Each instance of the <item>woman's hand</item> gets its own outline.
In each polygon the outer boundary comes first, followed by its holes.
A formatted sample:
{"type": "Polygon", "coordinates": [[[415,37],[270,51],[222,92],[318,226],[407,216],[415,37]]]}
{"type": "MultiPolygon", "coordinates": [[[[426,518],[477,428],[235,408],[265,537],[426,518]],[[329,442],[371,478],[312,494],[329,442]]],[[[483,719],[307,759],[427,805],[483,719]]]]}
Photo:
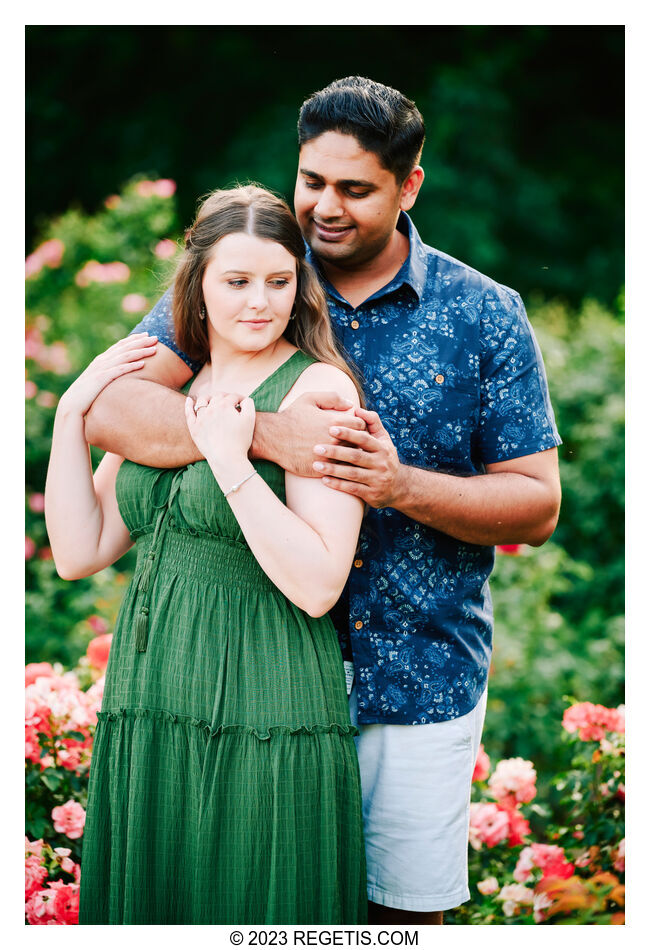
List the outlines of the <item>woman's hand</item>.
{"type": "Polygon", "coordinates": [[[157,338],[145,332],[131,335],[119,341],[95,358],[63,395],[59,402],[59,410],[84,416],[97,396],[106,386],[118,377],[143,367],[146,358],[152,356],[156,351],[157,338]]]}
{"type": "Polygon", "coordinates": [[[188,428],[194,442],[214,470],[230,470],[232,464],[246,459],[252,440],[255,423],[255,407],[252,399],[235,393],[218,392],[208,399],[203,396],[197,398],[195,404],[190,396],[186,400],[185,411],[188,428]]]}

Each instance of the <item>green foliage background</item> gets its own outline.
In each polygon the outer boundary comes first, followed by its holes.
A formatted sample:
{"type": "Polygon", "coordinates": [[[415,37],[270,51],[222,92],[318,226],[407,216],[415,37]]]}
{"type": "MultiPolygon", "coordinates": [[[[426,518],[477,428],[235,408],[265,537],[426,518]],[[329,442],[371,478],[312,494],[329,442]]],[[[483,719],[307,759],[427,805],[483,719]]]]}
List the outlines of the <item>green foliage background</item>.
{"type": "MultiPolygon", "coordinates": [[[[27,282],[28,328],[38,328],[46,346],[61,340],[67,347],[71,369],[58,374],[40,360],[28,360],[28,376],[38,390],[27,402],[27,498],[43,491],[54,410],[48,392],[56,398],[97,352],[131,329],[140,316],[121,309],[125,294],[142,293],[151,306],[159,296],[170,267],[152,253],[160,237],[178,238],[191,218],[197,196],[211,188],[252,177],[290,197],[295,173],[295,119],[301,99],[337,76],[360,72],[396,86],[417,100],[429,130],[423,161],[427,179],[412,216],[424,239],[522,292],[542,349],[563,444],[560,453],[564,498],[560,522],[551,543],[513,556],[499,555],[492,583],[496,617],[495,648],[484,742],[492,760],[517,754],[534,761],[540,776],[540,794],[567,758],[557,738],[566,696],[614,706],[623,701],[623,380],[622,215],[623,29],[616,27],[375,27],[181,28],[31,27],[27,28],[28,251],[45,238],[58,237],[66,247],[61,267],[44,269],[27,282]],[[132,180],[111,211],[101,201],[135,175],[172,177],[180,184],[176,198],[140,197],[132,180]],[[76,285],[74,275],[90,260],[127,262],[131,275],[127,284],[76,285]]],[[[26,532],[41,553],[27,560],[27,661],[56,660],[73,666],[93,634],[87,617],[98,614],[112,627],[132,562],[130,554],[98,576],[70,584],[58,579],[48,553],[43,516],[26,505],[26,532]]]]}

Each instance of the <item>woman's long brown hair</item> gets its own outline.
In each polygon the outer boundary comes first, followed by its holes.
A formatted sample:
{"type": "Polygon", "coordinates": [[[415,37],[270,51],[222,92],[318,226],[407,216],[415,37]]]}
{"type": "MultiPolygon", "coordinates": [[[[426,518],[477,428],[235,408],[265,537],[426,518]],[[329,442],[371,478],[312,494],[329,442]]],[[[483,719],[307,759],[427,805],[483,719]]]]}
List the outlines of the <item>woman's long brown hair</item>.
{"type": "Polygon", "coordinates": [[[201,204],[194,223],[185,236],[185,249],[174,276],[173,315],[177,342],[183,351],[194,360],[206,362],[210,357],[206,321],[199,317],[204,304],[202,282],[205,269],[215,244],[227,234],[245,233],[281,244],[296,260],[297,286],[295,301],[295,318],[290,320],[284,334],[287,340],[317,360],[338,367],[354,381],[364,406],[363,394],[358,371],[347,362],[338,347],[333,334],[324,292],[313,269],[305,258],[305,244],[298,224],[285,201],[255,184],[214,191],[201,204]]]}

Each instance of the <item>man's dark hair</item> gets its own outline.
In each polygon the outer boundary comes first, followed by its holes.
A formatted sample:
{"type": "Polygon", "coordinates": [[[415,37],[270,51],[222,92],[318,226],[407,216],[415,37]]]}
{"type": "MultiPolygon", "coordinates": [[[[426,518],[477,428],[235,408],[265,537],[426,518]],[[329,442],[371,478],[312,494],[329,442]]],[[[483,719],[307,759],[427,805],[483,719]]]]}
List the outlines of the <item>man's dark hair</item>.
{"type": "Polygon", "coordinates": [[[425,136],[424,122],[415,104],[396,89],[364,77],[352,76],[336,80],[307,99],[301,107],[298,122],[299,147],[329,130],[353,135],[365,150],[375,153],[384,167],[392,173],[400,184],[405,180],[419,160],[425,136]]]}

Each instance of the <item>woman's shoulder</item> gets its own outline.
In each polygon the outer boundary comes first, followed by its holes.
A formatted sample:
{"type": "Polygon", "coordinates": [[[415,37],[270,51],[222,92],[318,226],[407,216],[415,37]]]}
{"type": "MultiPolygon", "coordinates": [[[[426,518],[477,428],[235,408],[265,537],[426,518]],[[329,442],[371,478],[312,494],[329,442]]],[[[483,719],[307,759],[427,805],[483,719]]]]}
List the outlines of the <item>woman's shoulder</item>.
{"type": "Polygon", "coordinates": [[[312,363],[304,369],[284,399],[280,408],[284,408],[304,393],[315,392],[334,391],[343,397],[352,401],[355,405],[359,404],[357,389],[351,377],[341,369],[331,364],[317,361],[312,363]]]}

